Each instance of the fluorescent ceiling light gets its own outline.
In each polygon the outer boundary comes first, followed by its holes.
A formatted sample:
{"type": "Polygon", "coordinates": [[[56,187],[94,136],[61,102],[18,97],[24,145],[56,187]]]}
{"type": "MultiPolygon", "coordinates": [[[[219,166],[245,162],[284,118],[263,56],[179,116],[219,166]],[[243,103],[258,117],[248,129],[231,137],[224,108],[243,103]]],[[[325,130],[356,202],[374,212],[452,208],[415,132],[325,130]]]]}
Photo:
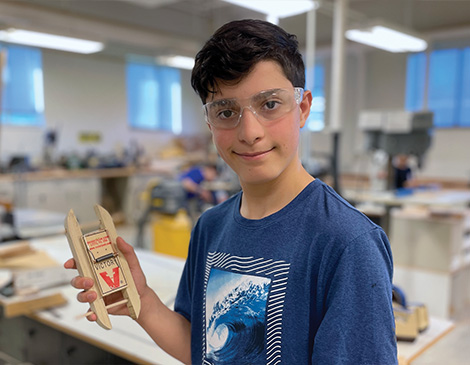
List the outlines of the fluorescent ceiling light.
{"type": "Polygon", "coordinates": [[[120,1],[131,3],[134,5],[137,5],[148,8],[154,8],[168,4],[174,3],[180,0],[122,0],[120,1]]]}
{"type": "Polygon", "coordinates": [[[0,41],[38,47],[54,49],[65,51],[87,54],[93,53],[101,51],[104,47],[103,43],[92,41],[68,37],[31,31],[11,28],[6,30],[0,30],[0,41]]]}
{"type": "Polygon", "coordinates": [[[345,36],[350,40],[395,53],[404,52],[419,52],[425,50],[427,47],[427,41],[406,32],[399,31],[382,25],[376,25],[367,28],[359,29],[353,29],[346,31],[345,36]]]}
{"type": "Polygon", "coordinates": [[[267,15],[269,21],[276,23],[276,19],[297,15],[318,8],[318,1],[310,0],[238,0],[222,0],[229,3],[230,3],[256,11],[267,15]]]}
{"type": "Polygon", "coordinates": [[[195,61],[193,57],[178,56],[173,55],[171,56],[160,56],[156,57],[156,61],[160,64],[166,66],[183,69],[192,70],[194,66],[195,61]]]}

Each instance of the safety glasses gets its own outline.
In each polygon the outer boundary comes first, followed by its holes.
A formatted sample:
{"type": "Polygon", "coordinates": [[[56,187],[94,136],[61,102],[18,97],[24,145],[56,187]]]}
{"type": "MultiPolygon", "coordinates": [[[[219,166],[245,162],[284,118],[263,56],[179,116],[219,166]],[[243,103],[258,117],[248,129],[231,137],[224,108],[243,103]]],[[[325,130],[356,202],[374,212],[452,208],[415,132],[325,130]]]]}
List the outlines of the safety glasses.
{"type": "Polygon", "coordinates": [[[304,90],[298,87],[293,89],[285,89],[281,88],[262,91],[246,99],[221,99],[206,103],[203,107],[204,112],[207,123],[216,128],[223,129],[231,129],[236,127],[239,123],[244,110],[247,108],[254,114],[258,121],[263,123],[274,121],[284,116],[294,109],[302,100],[304,90]]]}

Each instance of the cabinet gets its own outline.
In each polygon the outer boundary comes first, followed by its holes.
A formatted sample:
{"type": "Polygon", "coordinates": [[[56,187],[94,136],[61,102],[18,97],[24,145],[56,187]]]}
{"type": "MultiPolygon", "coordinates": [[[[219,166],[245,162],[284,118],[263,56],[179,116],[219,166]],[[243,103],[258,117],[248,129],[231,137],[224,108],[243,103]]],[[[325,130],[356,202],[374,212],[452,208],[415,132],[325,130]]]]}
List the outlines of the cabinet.
{"type": "Polygon", "coordinates": [[[466,210],[433,212],[432,210],[410,211],[406,209],[394,209],[391,214],[390,239],[395,266],[394,283],[404,290],[409,300],[423,302],[427,305],[431,315],[446,318],[456,318],[470,308],[470,212],[466,210]]]}
{"type": "Polygon", "coordinates": [[[73,209],[78,219],[84,223],[96,219],[93,209],[94,204],[101,203],[101,186],[99,177],[67,178],[44,178],[36,179],[26,178],[20,174],[6,177],[2,176],[0,183],[0,199],[6,201],[10,201],[15,208],[41,210],[61,213],[65,216],[70,209],[73,209]]]}
{"type": "Polygon", "coordinates": [[[130,364],[132,363],[120,357],[74,337],[70,336],[41,323],[27,317],[4,318],[0,316],[0,349],[6,353],[16,361],[12,364],[18,363],[51,364],[130,364]]]}
{"type": "Polygon", "coordinates": [[[79,221],[84,222],[95,219],[93,208],[95,204],[100,203],[101,197],[101,188],[99,178],[82,178],[78,179],[65,179],[49,180],[27,181],[21,182],[24,184],[25,200],[19,207],[42,210],[48,210],[65,214],[72,208],[79,221]]]}
{"type": "Polygon", "coordinates": [[[15,196],[15,187],[12,180],[4,180],[0,182],[0,200],[3,201],[13,201],[15,196]]]}
{"type": "Polygon", "coordinates": [[[148,203],[142,194],[146,191],[149,183],[157,180],[163,176],[173,176],[178,166],[174,164],[169,164],[154,170],[150,170],[130,168],[93,170],[78,170],[74,171],[62,170],[50,172],[35,172],[19,174],[8,174],[0,175],[0,200],[11,201],[16,208],[44,210],[65,214],[72,208],[80,223],[96,222],[96,218],[93,208],[94,204],[100,204],[112,214],[123,213],[125,221],[132,223],[136,223],[143,213],[148,203]]]}

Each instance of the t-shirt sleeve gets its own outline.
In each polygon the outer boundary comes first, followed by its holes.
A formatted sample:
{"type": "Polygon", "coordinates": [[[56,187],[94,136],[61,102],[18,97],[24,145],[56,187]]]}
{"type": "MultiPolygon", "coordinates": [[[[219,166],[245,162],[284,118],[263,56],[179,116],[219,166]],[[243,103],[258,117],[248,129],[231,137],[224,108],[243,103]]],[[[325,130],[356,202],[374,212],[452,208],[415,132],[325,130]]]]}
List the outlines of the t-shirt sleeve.
{"type": "Polygon", "coordinates": [[[202,218],[200,218],[191,232],[191,236],[189,244],[188,253],[179,284],[175,301],[174,310],[182,315],[192,323],[192,316],[194,312],[194,298],[199,293],[195,293],[193,289],[195,285],[194,282],[194,278],[195,272],[198,272],[198,263],[204,265],[205,261],[204,251],[206,251],[200,247],[205,240],[201,235],[201,224],[202,218]]]}
{"type": "Polygon", "coordinates": [[[314,347],[312,357],[312,363],[317,364],[397,364],[397,355],[393,311],[391,298],[392,288],[393,263],[388,241],[382,229],[376,228],[356,238],[344,247],[325,269],[325,305],[324,316],[314,340],[314,347]]]}
{"type": "Polygon", "coordinates": [[[185,263],[184,267],[178,288],[177,293],[175,300],[174,311],[182,315],[191,322],[191,278],[190,271],[191,263],[190,256],[188,253],[188,257],[185,263]]]}

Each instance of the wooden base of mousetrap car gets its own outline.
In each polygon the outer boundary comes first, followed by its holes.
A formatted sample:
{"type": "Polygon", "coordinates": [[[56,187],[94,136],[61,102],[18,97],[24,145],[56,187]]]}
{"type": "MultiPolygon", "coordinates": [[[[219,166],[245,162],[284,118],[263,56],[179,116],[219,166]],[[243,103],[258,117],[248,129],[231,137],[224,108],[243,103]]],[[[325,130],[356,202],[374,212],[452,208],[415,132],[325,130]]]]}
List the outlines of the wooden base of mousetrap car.
{"type": "Polygon", "coordinates": [[[117,235],[113,221],[109,213],[99,205],[94,205],[95,212],[100,222],[100,229],[84,235],[72,210],[68,214],[65,221],[66,235],[79,272],[81,276],[93,278],[95,283],[91,289],[97,293],[98,297],[90,306],[92,311],[97,315],[97,324],[106,329],[111,329],[111,324],[103,298],[109,294],[121,291],[127,305],[131,317],[137,319],[140,312],[140,298],[134,283],[127,261],[117,247],[116,243],[117,235]]]}

